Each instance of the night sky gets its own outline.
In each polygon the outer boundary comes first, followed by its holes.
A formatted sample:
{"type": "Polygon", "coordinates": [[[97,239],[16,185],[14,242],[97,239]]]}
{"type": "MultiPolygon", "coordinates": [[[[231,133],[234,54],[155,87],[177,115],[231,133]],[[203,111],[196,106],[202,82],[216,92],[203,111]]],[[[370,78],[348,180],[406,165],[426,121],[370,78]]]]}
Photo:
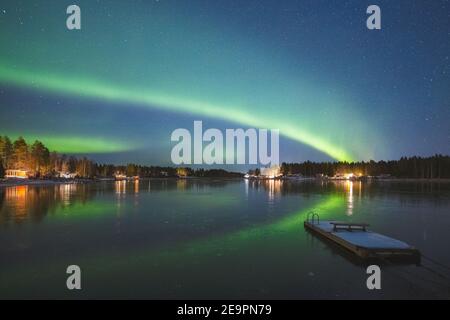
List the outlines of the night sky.
{"type": "Polygon", "coordinates": [[[193,120],[203,120],[204,128],[256,128],[281,129],[280,161],[365,160],[397,159],[402,156],[450,154],[450,1],[418,1],[410,0],[368,1],[360,0],[350,1],[200,0],[116,1],[108,0],[35,1],[1,0],[0,5],[0,134],[15,138],[21,134],[29,140],[39,138],[53,150],[66,153],[85,154],[97,161],[117,163],[170,164],[171,132],[179,127],[192,130],[193,120]],[[81,7],[82,30],[70,31],[66,28],[66,7],[75,3],[81,7]],[[382,30],[366,29],[366,9],[371,4],[380,5],[382,13],[382,30]]]}

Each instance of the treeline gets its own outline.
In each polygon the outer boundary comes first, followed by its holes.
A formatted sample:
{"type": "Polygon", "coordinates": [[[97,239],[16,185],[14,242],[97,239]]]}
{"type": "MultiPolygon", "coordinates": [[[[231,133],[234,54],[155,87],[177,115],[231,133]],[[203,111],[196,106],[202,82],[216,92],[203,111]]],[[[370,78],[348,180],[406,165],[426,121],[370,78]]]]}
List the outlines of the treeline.
{"type": "Polygon", "coordinates": [[[84,157],[80,158],[52,152],[41,142],[37,140],[29,145],[22,136],[13,142],[6,136],[0,136],[0,178],[3,178],[7,169],[15,169],[27,171],[29,176],[39,178],[52,178],[71,173],[80,178],[112,177],[116,174],[123,174],[127,176],[152,177],[186,177],[190,176],[195,177],[240,177],[241,173],[229,172],[219,169],[211,169],[211,170],[174,167],[150,166],[145,166],[134,164],[121,165],[103,164],[98,164],[84,157]]]}
{"type": "Polygon", "coordinates": [[[96,176],[101,177],[110,177],[117,173],[120,173],[130,177],[137,176],[145,178],[170,177],[242,177],[243,173],[231,172],[221,169],[212,169],[206,170],[202,168],[198,169],[194,169],[187,167],[174,167],[152,166],[146,166],[134,164],[121,165],[103,164],[96,164],[95,166],[96,176]]]}
{"type": "Polygon", "coordinates": [[[186,167],[181,167],[183,168],[176,168],[176,172],[177,176],[184,177],[190,177],[188,176],[197,177],[217,177],[234,178],[243,177],[243,174],[238,172],[231,172],[221,169],[210,169],[206,170],[202,168],[196,169],[194,169],[186,167]]]}
{"type": "Polygon", "coordinates": [[[37,178],[56,175],[58,173],[65,173],[76,172],[81,177],[89,177],[95,174],[95,163],[85,158],[78,158],[71,156],[61,155],[54,152],[50,152],[48,148],[41,142],[37,140],[29,145],[22,136],[13,142],[6,136],[0,136],[0,177],[4,176],[6,169],[14,169],[27,171],[29,175],[37,178]]]}
{"type": "Polygon", "coordinates": [[[202,169],[194,169],[187,167],[175,167],[153,166],[146,166],[135,164],[120,165],[104,164],[96,164],[96,176],[103,177],[110,177],[117,173],[120,173],[130,177],[134,176],[145,177],[218,177],[241,177],[242,173],[230,172],[220,169],[212,169],[208,170],[202,169]]]}
{"type": "MultiPolygon", "coordinates": [[[[242,173],[229,172],[222,169],[195,169],[184,167],[145,166],[134,164],[122,165],[98,164],[84,157],[78,157],[63,155],[52,152],[41,142],[37,140],[29,145],[22,136],[13,142],[6,136],[0,136],[0,178],[3,178],[7,169],[16,169],[28,171],[29,175],[38,178],[50,178],[59,176],[63,173],[72,173],[81,178],[112,177],[118,173],[129,176],[154,177],[242,177],[242,173]]],[[[281,171],[284,175],[295,174],[311,177],[321,174],[331,176],[338,174],[353,173],[357,175],[370,176],[388,175],[399,178],[412,178],[429,179],[450,178],[450,156],[437,155],[430,157],[403,157],[399,160],[390,161],[346,162],[324,162],[282,163],[281,171]]],[[[259,175],[259,168],[254,172],[259,175]]]]}
{"type": "Polygon", "coordinates": [[[317,163],[308,161],[301,163],[282,163],[281,170],[283,174],[299,174],[311,177],[321,174],[329,176],[333,176],[337,174],[352,173],[365,176],[372,176],[389,175],[393,177],[402,178],[435,179],[450,178],[450,156],[436,155],[431,157],[403,157],[399,160],[386,161],[350,162],[325,162],[317,163]]]}

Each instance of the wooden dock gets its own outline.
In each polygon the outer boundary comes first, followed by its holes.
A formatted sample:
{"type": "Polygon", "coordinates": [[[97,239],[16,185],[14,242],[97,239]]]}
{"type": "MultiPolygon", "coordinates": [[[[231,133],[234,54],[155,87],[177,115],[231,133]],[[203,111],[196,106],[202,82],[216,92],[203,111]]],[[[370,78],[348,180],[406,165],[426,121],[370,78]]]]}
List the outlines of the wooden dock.
{"type": "Polygon", "coordinates": [[[413,261],[416,263],[420,263],[420,252],[415,248],[402,241],[395,239],[373,232],[367,230],[368,224],[364,224],[332,221],[320,221],[319,216],[315,213],[310,213],[304,223],[304,227],[313,233],[323,237],[329,240],[359,257],[363,259],[375,259],[404,260],[413,261]]]}

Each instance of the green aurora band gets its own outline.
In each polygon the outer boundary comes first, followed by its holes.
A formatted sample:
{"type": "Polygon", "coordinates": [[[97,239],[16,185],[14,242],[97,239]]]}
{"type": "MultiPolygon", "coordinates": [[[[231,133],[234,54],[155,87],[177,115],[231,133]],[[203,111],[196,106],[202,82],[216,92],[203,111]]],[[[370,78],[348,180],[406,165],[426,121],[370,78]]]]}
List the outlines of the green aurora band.
{"type": "Polygon", "coordinates": [[[135,146],[129,143],[125,143],[120,141],[111,141],[111,139],[101,138],[103,137],[67,136],[61,135],[55,136],[36,134],[22,134],[9,132],[7,135],[13,139],[17,138],[21,135],[29,144],[36,140],[43,142],[50,151],[56,151],[62,153],[72,154],[79,153],[107,153],[120,152],[128,150],[132,150],[135,146]]]}
{"type": "MultiPolygon", "coordinates": [[[[42,91],[42,90],[54,93],[68,94],[81,97],[99,99],[119,103],[131,103],[137,106],[187,113],[226,120],[248,126],[262,128],[280,129],[280,134],[284,136],[312,147],[340,161],[353,161],[355,157],[347,151],[340,148],[310,132],[281,120],[259,114],[255,115],[236,106],[222,105],[178,97],[146,90],[131,89],[110,84],[92,79],[61,76],[44,72],[26,71],[6,66],[0,64],[0,83],[42,91]]],[[[98,143],[95,150],[113,151],[120,149],[121,145],[117,145],[113,150],[108,150],[104,144],[98,143]]],[[[88,143],[92,143],[90,137],[88,143]]],[[[57,147],[58,151],[64,151],[57,147]]],[[[75,150],[80,152],[83,150],[75,150]]]]}
{"type": "MultiPolygon", "coordinates": [[[[144,269],[149,275],[157,276],[155,269],[164,269],[179,265],[181,260],[185,265],[203,258],[201,265],[207,265],[218,248],[222,250],[228,250],[228,254],[233,255],[259,248],[270,249],[265,245],[269,242],[278,243],[285,241],[291,242],[294,235],[295,246],[304,246],[306,242],[298,243],[299,228],[303,229],[302,224],[311,210],[320,213],[321,218],[329,218],[346,204],[339,195],[330,195],[319,201],[313,206],[308,206],[274,221],[243,229],[202,239],[197,239],[173,246],[167,246],[154,250],[149,250],[144,247],[135,249],[126,253],[126,256],[119,259],[111,252],[104,252],[99,255],[92,255],[86,254],[77,260],[82,265],[90,266],[90,271],[95,273],[95,279],[108,279],[126,271],[130,268],[135,272],[137,268],[144,269]]],[[[57,272],[60,265],[64,265],[65,261],[58,257],[55,261],[44,260],[37,268],[44,271],[38,277],[30,275],[36,271],[22,266],[8,271],[8,277],[0,284],[0,288],[12,288],[18,292],[26,289],[12,284],[26,283],[28,290],[30,286],[39,287],[41,283],[48,281],[57,272]],[[24,278],[32,280],[24,282],[24,278]]],[[[54,215],[59,218],[71,219],[82,218],[92,218],[92,215],[80,214],[76,212],[81,208],[77,205],[58,209],[54,215]]],[[[109,206],[104,203],[90,204],[90,208],[96,208],[94,217],[104,216],[112,213],[109,206]]]]}

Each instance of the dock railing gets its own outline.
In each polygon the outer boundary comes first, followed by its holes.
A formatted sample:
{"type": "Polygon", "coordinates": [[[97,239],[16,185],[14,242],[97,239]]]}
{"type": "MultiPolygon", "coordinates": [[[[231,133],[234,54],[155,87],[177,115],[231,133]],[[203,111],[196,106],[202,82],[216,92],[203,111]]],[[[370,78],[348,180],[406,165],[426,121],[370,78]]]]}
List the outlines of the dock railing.
{"type": "Polygon", "coordinates": [[[369,227],[369,224],[365,223],[361,223],[341,222],[331,222],[329,223],[333,225],[333,231],[337,231],[339,229],[345,229],[349,231],[351,231],[354,229],[359,229],[365,231],[367,231],[367,227],[369,227]]]}
{"type": "Polygon", "coordinates": [[[313,224],[314,224],[316,220],[318,225],[319,223],[320,225],[320,218],[318,213],[314,211],[309,211],[306,218],[306,222],[313,224]]]}

